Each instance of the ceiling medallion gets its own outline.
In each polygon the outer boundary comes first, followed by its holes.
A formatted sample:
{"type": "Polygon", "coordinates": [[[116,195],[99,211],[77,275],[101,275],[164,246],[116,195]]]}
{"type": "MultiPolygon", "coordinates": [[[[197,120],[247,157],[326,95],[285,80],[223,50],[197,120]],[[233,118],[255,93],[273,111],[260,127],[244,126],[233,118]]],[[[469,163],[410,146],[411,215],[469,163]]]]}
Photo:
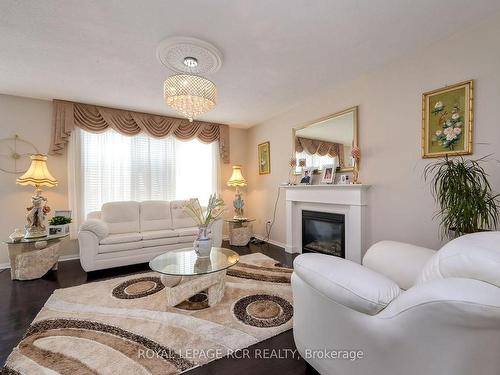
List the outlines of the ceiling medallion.
{"type": "Polygon", "coordinates": [[[218,71],[222,63],[222,56],[215,46],[199,39],[182,37],[174,37],[162,41],[157,49],[157,56],[161,64],[178,73],[167,78],[164,83],[164,97],[165,103],[191,121],[196,117],[215,108],[217,99],[217,92],[216,85],[211,81],[201,76],[201,74],[210,74],[218,71]]]}

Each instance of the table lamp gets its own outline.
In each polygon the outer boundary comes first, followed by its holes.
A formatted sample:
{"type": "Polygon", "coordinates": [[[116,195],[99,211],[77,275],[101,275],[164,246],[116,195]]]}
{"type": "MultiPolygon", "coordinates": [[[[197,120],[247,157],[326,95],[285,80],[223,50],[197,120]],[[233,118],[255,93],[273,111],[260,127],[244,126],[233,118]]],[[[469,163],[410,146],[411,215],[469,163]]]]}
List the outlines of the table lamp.
{"type": "Polygon", "coordinates": [[[235,214],[234,219],[244,219],[243,212],[244,202],[241,195],[239,188],[247,186],[247,183],[245,179],[242,174],[241,167],[240,165],[234,165],[232,168],[232,174],[230,178],[227,183],[227,186],[232,187],[236,187],[236,191],[235,198],[233,201],[233,207],[234,205],[236,216],[235,214]]]}
{"type": "Polygon", "coordinates": [[[47,156],[43,154],[34,154],[30,156],[31,160],[31,164],[28,170],[20,177],[16,179],[16,183],[20,185],[30,185],[35,187],[35,192],[31,199],[32,206],[27,208],[28,213],[26,217],[27,219],[25,238],[32,238],[43,237],[47,235],[45,224],[45,218],[50,209],[46,204],[48,200],[42,196],[40,186],[45,186],[52,187],[57,186],[57,180],[52,176],[47,167],[47,156]]]}

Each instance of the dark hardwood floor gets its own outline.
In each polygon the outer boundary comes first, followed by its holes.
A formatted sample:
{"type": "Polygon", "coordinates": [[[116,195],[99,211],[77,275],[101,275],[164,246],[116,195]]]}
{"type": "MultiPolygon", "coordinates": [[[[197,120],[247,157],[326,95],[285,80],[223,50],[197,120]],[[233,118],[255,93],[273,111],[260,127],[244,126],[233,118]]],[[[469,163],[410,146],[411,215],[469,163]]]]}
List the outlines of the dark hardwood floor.
{"type": "MultiPolygon", "coordinates": [[[[10,270],[0,271],[0,363],[4,363],[11,351],[19,342],[32,321],[55,289],[69,287],[104,279],[131,274],[149,269],[147,264],[143,264],[87,273],[83,271],[78,260],[59,262],[59,271],[50,271],[41,279],[30,281],[10,281],[10,270]]],[[[189,375],[214,374],[223,375],[227,374],[252,375],[275,373],[286,374],[318,374],[297,354],[292,354],[295,349],[292,330],[290,330],[248,348],[248,357],[241,355],[210,362],[206,365],[189,371],[189,375]]],[[[286,253],[282,248],[265,243],[260,245],[251,244],[247,247],[231,247],[241,255],[260,252],[269,256],[284,264],[291,266],[293,261],[293,255],[286,253]]],[[[226,242],[223,246],[230,247],[226,242]]]]}

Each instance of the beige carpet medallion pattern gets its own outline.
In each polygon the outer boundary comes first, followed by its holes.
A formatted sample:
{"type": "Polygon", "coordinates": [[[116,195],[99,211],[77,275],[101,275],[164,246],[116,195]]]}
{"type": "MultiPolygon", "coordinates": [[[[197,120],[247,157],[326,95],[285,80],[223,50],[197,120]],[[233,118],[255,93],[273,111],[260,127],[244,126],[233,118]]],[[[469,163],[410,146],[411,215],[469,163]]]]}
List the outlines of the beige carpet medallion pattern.
{"type": "Polygon", "coordinates": [[[224,298],[216,306],[208,307],[205,293],[200,293],[174,308],[166,307],[163,287],[157,273],[150,272],[85,284],[80,286],[55,290],[31,325],[23,339],[10,355],[2,372],[6,374],[60,374],[65,375],[102,374],[136,374],[140,375],[161,374],[177,374],[249,346],[292,328],[293,311],[290,279],[292,270],[281,266],[274,260],[260,253],[241,256],[241,262],[228,271],[224,298]]]}

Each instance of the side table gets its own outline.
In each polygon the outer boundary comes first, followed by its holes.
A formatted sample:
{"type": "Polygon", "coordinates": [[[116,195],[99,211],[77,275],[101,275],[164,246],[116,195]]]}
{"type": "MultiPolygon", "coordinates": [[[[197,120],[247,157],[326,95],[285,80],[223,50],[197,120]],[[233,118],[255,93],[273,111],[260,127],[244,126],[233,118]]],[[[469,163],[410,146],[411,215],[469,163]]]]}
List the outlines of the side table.
{"type": "Polygon", "coordinates": [[[231,245],[236,246],[245,246],[249,243],[252,236],[252,228],[251,223],[256,219],[240,218],[242,219],[235,218],[227,220],[229,227],[229,240],[231,245]]]}
{"type": "Polygon", "coordinates": [[[11,280],[31,280],[39,278],[46,274],[50,269],[57,270],[59,255],[59,250],[60,242],[70,234],[58,234],[38,238],[22,239],[18,242],[10,240],[4,241],[8,246],[10,262],[11,276],[11,280]]]}

